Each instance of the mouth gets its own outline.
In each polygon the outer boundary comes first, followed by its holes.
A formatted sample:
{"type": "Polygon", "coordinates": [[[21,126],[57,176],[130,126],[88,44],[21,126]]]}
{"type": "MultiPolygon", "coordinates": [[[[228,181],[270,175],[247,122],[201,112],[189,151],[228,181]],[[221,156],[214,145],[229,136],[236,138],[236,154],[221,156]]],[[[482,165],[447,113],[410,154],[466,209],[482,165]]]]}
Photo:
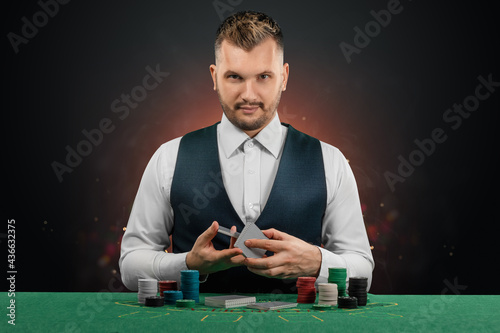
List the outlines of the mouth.
{"type": "Polygon", "coordinates": [[[237,108],[238,109],[242,110],[243,114],[252,114],[256,112],[259,108],[261,106],[257,105],[242,105],[237,108]]]}

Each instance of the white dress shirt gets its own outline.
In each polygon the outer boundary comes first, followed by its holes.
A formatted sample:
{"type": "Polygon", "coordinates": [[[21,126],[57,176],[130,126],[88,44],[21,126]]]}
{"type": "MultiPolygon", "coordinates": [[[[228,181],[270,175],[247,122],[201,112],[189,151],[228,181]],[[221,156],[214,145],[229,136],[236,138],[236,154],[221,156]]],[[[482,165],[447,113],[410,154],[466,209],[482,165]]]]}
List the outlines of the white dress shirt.
{"type": "MultiPolygon", "coordinates": [[[[138,278],[154,278],[160,280],[180,280],[180,271],[188,269],[185,262],[187,253],[165,253],[170,244],[170,237],[173,227],[173,210],[170,204],[170,191],[180,142],[181,138],[176,138],[162,145],[151,158],[144,172],[134,203],[125,233],[122,240],[120,263],[122,281],[129,290],[137,290],[138,278]]],[[[270,123],[253,138],[232,124],[223,113],[221,122],[217,127],[218,150],[224,186],[231,202],[243,223],[256,222],[266,203],[276,176],[288,128],[282,125],[277,114],[270,123]]],[[[327,189],[327,205],[322,224],[322,263],[317,283],[328,281],[328,267],[346,267],[348,276],[366,276],[370,287],[374,264],[363,221],[355,178],[346,159],[338,149],[328,144],[321,142],[327,189]]]]}

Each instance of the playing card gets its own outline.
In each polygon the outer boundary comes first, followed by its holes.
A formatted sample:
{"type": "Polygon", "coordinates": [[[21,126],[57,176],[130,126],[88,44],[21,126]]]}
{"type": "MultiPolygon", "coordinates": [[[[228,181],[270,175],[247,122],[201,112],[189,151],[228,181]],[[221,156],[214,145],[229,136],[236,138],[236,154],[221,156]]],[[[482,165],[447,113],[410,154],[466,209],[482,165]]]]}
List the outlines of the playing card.
{"type": "Polygon", "coordinates": [[[234,245],[234,246],[239,248],[243,250],[243,255],[248,258],[262,258],[266,252],[266,250],[257,248],[249,248],[245,246],[244,242],[248,239],[268,239],[257,226],[253,223],[248,223],[244,228],[241,233],[234,245]]]}

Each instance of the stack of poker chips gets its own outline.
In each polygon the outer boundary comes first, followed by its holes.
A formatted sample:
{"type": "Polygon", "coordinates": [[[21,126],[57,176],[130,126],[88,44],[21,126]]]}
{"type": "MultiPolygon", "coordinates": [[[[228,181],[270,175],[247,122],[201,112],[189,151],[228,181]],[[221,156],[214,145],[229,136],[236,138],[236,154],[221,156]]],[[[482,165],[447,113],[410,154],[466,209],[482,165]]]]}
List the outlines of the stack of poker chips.
{"type": "Polygon", "coordinates": [[[164,304],[171,305],[176,305],[176,301],[180,299],[183,299],[183,295],[182,291],[172,290],[167,290],[163,292],[164,298],[164,304]]]}
{"type": "Polygon", "coordinates": [[[338,308],[352,309],[356,309],[357,307],[357,301],[356,297],[342,296],[344,297],[339,296],[338,299],[338,308]]]}
{"type": "Polygon", "coordinates": [[[195,270],[181,270],[181,290],[183,294],[183,298],[187,300],[193,300],[198,303],[199,301],[199,271],[195,270]]]}
{"type": "Polygon", "coordinates": [[[348,290],[349,296],[357,298],[357,302],[358,306],[365,306],[367,303],[367,290],[368,284],[367,286],[368,278],[366,277],[350,277],[349,280],[349,285],[348,290]]]}
{"type": "Polygon", "coordinates": [[[338,293],[337,285],[332,283],[319,283],[318,286],[319,295],[318,296],[318,304],[330,305],[332,306],[337,305],[338,293]]]}
{"type": "Polygon", "coordinates": [[[152,307],[160,307],[164,305],[164,299],[160,296],[149,296],[145,298],[145,306],[152,307]]]}
{"type": "Polygon", "coordinates": [[[338,291],[338,295],[339,297],[344,296],[346,296],[346,288],[347,272],[346,268],[329,268],[329,273],[328,282],[330,283],[337,284],[338,291]]]}
{"type": "Polygon", "coordinates": [[[160,295],[163,295],[164,291],[171,290],[178,290],[177,285],[177,281],[173,280],[167,280],[165,281],[159,281],[159,289],[160,295]]]}
{"type": "Polygon", "coordinates": [[[316,290],[315,285],[316,277],[299,277],[296,284],[298,291],[297,303],[301,303],[306,304],[314,303],[316,299],[316,290]]]}
{"type": "Polygon", "coordinates": [[[158,281],[155,279],[139,279],[138,282],[138,301],[143,304],[145,303],[146,297],[155,296],[157,296],[158,290],[158,281]]]}

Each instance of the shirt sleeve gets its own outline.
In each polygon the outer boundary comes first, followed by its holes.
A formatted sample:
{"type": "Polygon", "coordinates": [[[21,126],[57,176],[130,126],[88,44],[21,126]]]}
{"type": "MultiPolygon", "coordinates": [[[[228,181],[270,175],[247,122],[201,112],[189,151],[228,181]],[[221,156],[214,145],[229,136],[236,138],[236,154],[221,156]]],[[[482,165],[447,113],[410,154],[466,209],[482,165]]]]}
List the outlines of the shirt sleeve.
{"type": "Polygon", "coordinates": [[[163,144],[154,154],[150,160],[143,174],[124,235],[121,244],[121,254],[119,262],[122,281],[129,290],[137,290],[138,278],[152,278],[160,280],[175,280],[180,281],[180,270],[188,269],[185,262],[186,253],[166,253],[165,251],[170,245],[170,237],[173,227],[173,212],[170,202],[170,190],[180,141],[180,137],[163,144]]]}
{"type": "Polygon", "coordinates": [[[347,267],[347,277],[360,276],[368,277],[368,286],[370,288],[374,263],[363,219],[356,182],[351,169],[346,159],[338,149],[321,141],[327,186],[327,206],[323,220],[322,231],[322,243],[324,248],[320,248],[322,256],[322,262],[318,282],[328,282],[328,267],[347,267]]]}

